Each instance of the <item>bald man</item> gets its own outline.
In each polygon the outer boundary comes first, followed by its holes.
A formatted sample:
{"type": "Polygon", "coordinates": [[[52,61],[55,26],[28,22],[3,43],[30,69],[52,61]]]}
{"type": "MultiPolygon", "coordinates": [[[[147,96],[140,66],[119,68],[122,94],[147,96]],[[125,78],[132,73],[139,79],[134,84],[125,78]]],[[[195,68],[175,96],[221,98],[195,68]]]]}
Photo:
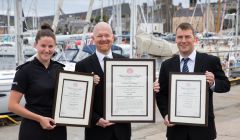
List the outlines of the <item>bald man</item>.
{"type": "Polygon", "coordinates": [[[85,140],[130,140],[131,136],[131,127],[130,123],[112,123],[107,120],[103,119],[104,93],[104,57],[113,58],[124,58],[123,56],[113,53],[111,50],[112,45],[114,41],[114,36],[111,27],[108,23],[102,22],[100,22],[94,27],[92,39],[96,46],[96,52],[92,55],[88,57],[77,63],[75,67],[75,71],[83,72],[88,73],[93,73],[99,76],[95,80],[95,84],[97,79],[97,83],[95,87],[93,106],[91,123],[91,127],[89,128],[85,128],[85,140]]]}

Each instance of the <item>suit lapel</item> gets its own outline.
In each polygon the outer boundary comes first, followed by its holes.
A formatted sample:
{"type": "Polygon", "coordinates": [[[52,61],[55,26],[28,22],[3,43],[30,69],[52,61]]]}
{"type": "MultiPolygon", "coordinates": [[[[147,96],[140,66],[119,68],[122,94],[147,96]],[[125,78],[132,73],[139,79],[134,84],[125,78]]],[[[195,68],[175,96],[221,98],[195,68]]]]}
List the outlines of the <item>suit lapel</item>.
{"type": "Polygon", "coordinates": [[[205,62],[201,60],[204,59],[201,54],[197,52],[196,55],[195,65],[194,68],[194,72],[203,72],[202,68],[203,70],[203,62],[205,62]]]}
{"type": "MultiPolygon", "coordinates": [[[[97,56],[96,53],[94,53],[91,58],[91,65],[94,69],[94,71],[98,73],[98,74],[103,76],[104,74],[104,73],[101,67],[97,56]]],[[[117,56],[114,52],[113,54],[112,52],[113,58],[119,58],[118,55],[117,56]]]]}
{"type": "Polygon", "coordinates": [[[175,55],[173,58],[172,68],[171,68],[173,72],[180,72],[180,62],[179,55],[175,55]]]}
{"type": "Polygon", "coordinates": [[[113,58],[119,58],[117,54],[113,53],[112,54],[113,58]]]}
{"type": "MultiPolygon", "coordinates": [[[[98,58],[95,52],[91,57],[91,62],[89,62],[91,66],[94,70],[94,72],[102,76],[104,75],[104,73],[102,69],[98,60],[98,58]]],[[[119,58],[119,56],[117,54],[113,53],[112,52],[113,58],[119,58]]]]}
{"type": "Polygon", "coordinates": [[[94,71],[101,75],[104,75],[103,71],[98,60],[98,58],[96,54],[97,53],[94,53],[91,58],[91,65],[93,69],[94,67],[94,71]]]}
{"type": "MultiPolygon", "coordinates": [[[[200,53],[198,51],[196,54],[195,66],[194,67],[194,72],[203,72],[204,65],[202,60],[204,59],[200,53]]],[[[172,71],[175,72],[180,72],[180,62],[179,55],[175,55],[173,58],[173,59],[172,63],[173,62],[171,66],[172,71]]]]}

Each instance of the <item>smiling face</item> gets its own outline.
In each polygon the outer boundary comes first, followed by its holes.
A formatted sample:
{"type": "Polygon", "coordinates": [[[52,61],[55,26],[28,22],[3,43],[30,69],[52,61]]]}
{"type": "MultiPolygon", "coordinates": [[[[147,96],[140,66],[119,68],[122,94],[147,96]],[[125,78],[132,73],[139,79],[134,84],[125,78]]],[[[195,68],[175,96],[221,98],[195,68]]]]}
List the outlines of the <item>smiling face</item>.
{"type": "Polygon", "coordinates": [[[112,30],[109,24],[108,24],[104,22],[101,22],[97,24],[94,29],[92,38],[96,46],[96,49],[100,52],[104,54],[108,54],[108,53],[110,50],[114,41],[114,36],[112,32],[112,30]]]}
{"type": "Polygon", "coordinates": [[[180,54],[185,57],[186,56],[188,56],[193,52],[194,48],[195,37],[192,30],[190,29],[184,29],[178,28],[176,32],[176,41],[180,54]]]}
{"type": "Polygon", "coordinates": [[[44,64],[46,64],[50,62],[50,60],[52,57],[55,51],[55,40],[51,37],[47,36],[43,36],[45,37],[41,37],[35,44],[35,48],[37,49],[37,57],[40,62],[44,64]]]}

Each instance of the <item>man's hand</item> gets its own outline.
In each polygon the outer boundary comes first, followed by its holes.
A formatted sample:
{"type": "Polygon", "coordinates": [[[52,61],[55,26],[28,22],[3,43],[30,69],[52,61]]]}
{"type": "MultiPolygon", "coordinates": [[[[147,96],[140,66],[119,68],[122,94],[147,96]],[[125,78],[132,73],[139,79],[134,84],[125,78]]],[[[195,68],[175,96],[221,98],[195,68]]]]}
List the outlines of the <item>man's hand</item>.
{"type": "MultiPolygon", "coordinates": [[[[95,85],[99,84],[100,80],[100,77],[98,75],[94,75],[94,83],[95,85]]],[[[91,73],[94,74],[94,72],[91,73]]]]}
{"type": "Polygon", "coordinates": [[[208,71],[205,72],[207,82],[209,83],[210,87],[213,86],[213,85],[215,81],[215,77],[213,73],[208,71]]]}
{"type": "Polygon", "coordinates": [[[168,119],[168,115],[166,115],[164,119],[164,123],[167,127],[171,127],[175,125],[176,124],[171,124],[169,120],[168,119]]]}
{"type": "Polygon", "coordinates": [[[158,80],[157,80],[152,84],[154,84],[153,89],[155,93],[158,93],[160,89],[160,86],[158,80]]]}
{"type": "Polygon", "coordinates": [[[108,127],[109,126],[115,124],[113,123],[109,123],[111,122],[102,118],[100,118],[96,125],[100,126],[104,128],[108,127]]]}

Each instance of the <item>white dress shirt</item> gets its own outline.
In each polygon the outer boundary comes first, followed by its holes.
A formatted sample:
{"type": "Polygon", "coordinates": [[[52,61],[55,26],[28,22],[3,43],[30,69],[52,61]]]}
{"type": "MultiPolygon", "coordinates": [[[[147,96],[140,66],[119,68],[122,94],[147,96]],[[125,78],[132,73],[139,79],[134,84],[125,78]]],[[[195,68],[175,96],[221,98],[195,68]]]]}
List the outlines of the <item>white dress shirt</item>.
{"type": "Polygon", "coordinates": [[[112,51],[110,50],[107,55],[103,54],[100,52],[96,50],[96,54],[98,58],[98,60],[103,71],[104,73],[104,57],[107,57],[111,59],[113,58],[112,53],[112,51]]]}
{"type": "MultiPolygon", "coordinates": [[[[189,71],[190,72],[194,72],[195,63],[196,57],[196,50],[195,50],[188,56],[189,60],[187,64],[189,71]]],[[[181,60],[185,57],[181,56],[181,54],[179,54],[180,60],[180,69],[182,73],[182,70],[184,62],[181,60]]],[[[215,80],[213,84],[210,88],[213,92],[215,88],[215,80]]]]}
{"type": "MultiPolygon", "coordinates": [[[[190,72],[194,72],[195,63],[196,55],[196,50],[195,50],[188,56],[189,60],[187,63],[187,64],[189,71],[190,72]]],[[[185,57],[181,56],[181,54],[179,54],[180,58],[180,69],[182,73],[182,70],[184,62],[181,60],[185,57]]]]}

